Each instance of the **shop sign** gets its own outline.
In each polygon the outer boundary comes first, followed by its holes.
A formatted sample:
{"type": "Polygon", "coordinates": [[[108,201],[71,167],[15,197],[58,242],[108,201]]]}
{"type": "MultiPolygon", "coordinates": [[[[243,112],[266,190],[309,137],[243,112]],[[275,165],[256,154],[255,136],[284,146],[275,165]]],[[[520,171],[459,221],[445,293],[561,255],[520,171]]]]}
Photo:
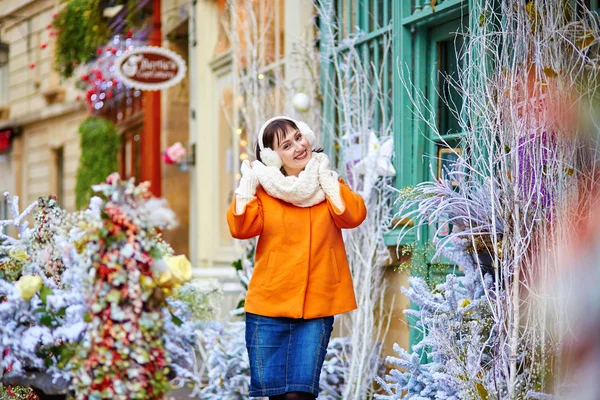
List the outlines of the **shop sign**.
{"type": "Polygon", "coordinates": [[[8,129],[6,130],[1,130],[0,133],[0,153],[8,151],[10,147],[12,130],[8,129]]]}
{"type": "Polygon", "coordinates": [[[164,90],[179,83],[184,77],[187,69],[184,60],[176,53],[172,51],[161,47],[153,46],[141,46],[122,54],[116,59],[114,64],[116,77],[125,84],[136,89],[148,91],[164,90]]]}

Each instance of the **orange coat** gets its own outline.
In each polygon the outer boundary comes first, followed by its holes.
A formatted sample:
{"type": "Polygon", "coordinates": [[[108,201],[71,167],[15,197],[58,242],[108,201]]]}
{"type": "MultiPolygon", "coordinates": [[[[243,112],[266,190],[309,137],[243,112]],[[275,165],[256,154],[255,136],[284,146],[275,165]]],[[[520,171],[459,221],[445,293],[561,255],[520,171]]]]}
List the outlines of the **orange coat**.
{"type": "Polygon", "coordinates": [[[255,198],[248,203],[241,214],[236,214],[235,197],[227,213],[227,218],[231,234],[236,239],[248,239],[259,235],[255,258],[255,264],[245,303],[245,311],[263,316],[301,318],[307,319],[334,315],[357,309],[351,274],[346,255],[341,229],[348,229],[358,227],[366,217],[366,210],[363,199],[339,179],[341,197],[345,204],[345,210],[341,212],[333,206],[329,199],[311,207],[302,208],[270,196],[259,185],[255,198]]]}

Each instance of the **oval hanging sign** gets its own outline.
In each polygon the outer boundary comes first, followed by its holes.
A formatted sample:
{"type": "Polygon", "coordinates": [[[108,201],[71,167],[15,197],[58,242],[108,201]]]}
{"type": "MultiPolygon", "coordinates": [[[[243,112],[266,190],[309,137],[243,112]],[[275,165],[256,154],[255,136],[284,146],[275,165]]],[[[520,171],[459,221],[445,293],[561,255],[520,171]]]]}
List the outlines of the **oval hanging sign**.
{"type": "Polygon", "coordinates": [[[136,48],[117,57],[114,64],[116,77],[125,84],[136,89],[148,91],[159,90],[164,90],[180,82],[186,74],[186,68],[185,61],[176,53],[172,51],[161,47],[153,46],[142,46],[136,48]]]}

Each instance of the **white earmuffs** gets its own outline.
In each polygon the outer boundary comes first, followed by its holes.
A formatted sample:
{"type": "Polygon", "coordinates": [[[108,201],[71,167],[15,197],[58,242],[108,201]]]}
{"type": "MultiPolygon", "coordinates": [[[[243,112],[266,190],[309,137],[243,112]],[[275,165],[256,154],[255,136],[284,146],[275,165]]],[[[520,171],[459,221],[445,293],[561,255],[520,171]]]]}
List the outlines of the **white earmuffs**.
{"type": "Polygon", "coordinates": [[[263,145],[263,136],[265,128],[272,122],[276,120],[283,119],[288,120],[294,123],[302,134],[307,140],[312,148],[314,147],[316,140],[315,134],[307,124],[301,121],[297,121],[291,118],[284,116],[278,116],[270,119],[265,122],[259,131],[257,139],[260,151],[260,156],[264,164],[268,166],[274,166],[278,168],[281,168],[283,164],[277,152],[270,148],[263,145]]]}

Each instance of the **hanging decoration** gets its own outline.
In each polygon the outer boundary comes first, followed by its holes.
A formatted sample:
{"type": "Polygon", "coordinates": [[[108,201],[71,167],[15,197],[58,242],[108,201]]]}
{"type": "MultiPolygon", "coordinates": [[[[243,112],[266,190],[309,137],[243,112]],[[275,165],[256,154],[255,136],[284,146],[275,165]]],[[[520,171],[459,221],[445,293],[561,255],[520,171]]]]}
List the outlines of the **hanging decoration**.
{"type": "MultiPolygon", "coordinates": [[[[134,99],[141,96],[141,91],[133,89],[121,81],[116,74],[115,60],[123,54],[128,54],[143,42],[142,38],[134,37],[133,33],[130,29],[125,35],[115,35],[109,43],[96,49],[96,59],[90,65],[88,71],[82,74],[79,81],[78,86],[82,89],[86,91],[85,98],[90,110],[96,112],[104,108],[111,108],[117,107],[122,104],[126,107],[131,107],[134,99]]],[[[117,119],[124,117],[118,115],[117,119]]]]}
{"type": "Polygon", "coordinates": [[[164,90],[177,84],[185,77],[187,68],[185,62],[180,55],[168,49],[155,46],[143,46],[121,54],[114,61],[114,71],[116,78],[132,88],[147,91],[164,90]]]}
{"type": "Polygon", "coordinates": [[[65,6],[57,14],[52,23],[58,32],[56,44],[55,63],[56,69],[65,79],[72,76],[77,66],[93,60],[95,56],[95,50],[105,42],[110,32],[107,20],[102,15],[99,0],[71,0],[65,2],[65,6]]]}
{"type": "Polygon", "coordinates": [[[309,110],[310,106],[310,98],[306,93],[300,92],[295,94],[292,100],[294,108],[298,111],[302,112],[306,112],[309,110]]]}

